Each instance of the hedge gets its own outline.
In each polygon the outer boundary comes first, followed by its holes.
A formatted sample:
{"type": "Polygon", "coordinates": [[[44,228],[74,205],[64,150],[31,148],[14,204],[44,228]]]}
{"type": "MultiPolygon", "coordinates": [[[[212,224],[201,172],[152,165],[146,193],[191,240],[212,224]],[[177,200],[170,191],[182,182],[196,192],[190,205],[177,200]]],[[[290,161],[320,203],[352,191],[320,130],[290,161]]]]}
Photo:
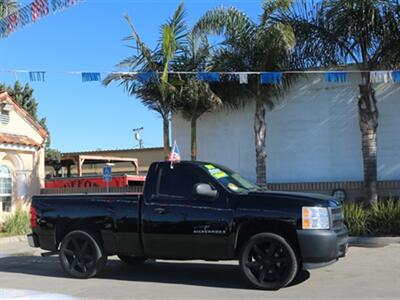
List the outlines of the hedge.
{"type": "Polygon", "coordinates": [[[29,212],[18,210],[11,216],[6,220],[2,227],[1,231],[2,231],[7,235],[22,235],[26,234],[30,232],[30,217],[29,212]]]}
{"type": "Polygon", "coordinates": [[[376,206],[368,207],[361,203],[347,203],[343,204],[345,223],[349,230],[349,234],[353,236],[400,236],[400,200],[391,198],[387,200],[380,200],[376,206]]]}

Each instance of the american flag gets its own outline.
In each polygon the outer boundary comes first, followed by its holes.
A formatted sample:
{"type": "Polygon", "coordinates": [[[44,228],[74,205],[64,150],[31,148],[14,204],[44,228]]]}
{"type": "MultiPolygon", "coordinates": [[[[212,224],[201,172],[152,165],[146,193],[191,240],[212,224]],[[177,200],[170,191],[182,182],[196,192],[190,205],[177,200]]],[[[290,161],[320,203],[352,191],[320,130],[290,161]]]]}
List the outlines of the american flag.
{"type": "Polygon", "coordinates": [[[170,163],[171,161],[171,167],[174,162],[179,162],[181,160],[180,153],[178,146],[175,140],[174,143],[174,144],[171,152],[169,158],[170,163]]]}

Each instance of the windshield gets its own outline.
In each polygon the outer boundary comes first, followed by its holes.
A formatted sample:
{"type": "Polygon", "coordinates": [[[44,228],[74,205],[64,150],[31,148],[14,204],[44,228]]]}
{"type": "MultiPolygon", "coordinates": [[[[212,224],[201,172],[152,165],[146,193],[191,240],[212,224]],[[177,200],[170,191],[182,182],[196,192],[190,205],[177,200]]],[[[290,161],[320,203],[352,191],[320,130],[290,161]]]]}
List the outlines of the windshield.
{"type": "Polygon", "coordinates": [[[223,167],[210,164],[204,164],[200,166],[205,170],[221,184],[231,191],[239,193],[254,191],[260,190],[260,187],[252,183],[240,175],[240,174],[223,167]]]}

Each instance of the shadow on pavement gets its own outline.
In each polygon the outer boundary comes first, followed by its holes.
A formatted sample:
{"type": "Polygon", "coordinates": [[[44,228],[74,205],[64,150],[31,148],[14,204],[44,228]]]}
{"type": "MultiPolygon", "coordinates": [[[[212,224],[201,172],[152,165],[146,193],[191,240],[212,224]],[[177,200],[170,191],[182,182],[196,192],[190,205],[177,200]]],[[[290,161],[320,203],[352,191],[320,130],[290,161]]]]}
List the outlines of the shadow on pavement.
{"type": "MultiPolygon", "coordinates": [[[[221,263],[198,263],[184,262],[150,261],[142,265],[134,266],[129,266],[118,260],[110,259],[104,271],[97,277],[104,279],[144,282],[170,283],[210,287],[227,288],[247,289],[248,287],[243,279],[242,279],[238,265],[225,264],[221,263]]],[[[58,257],[20,256],[13,256],[0,258],[0,272],[9,273],[16,273],[50,277],[69,278],[62,269],[59,263],[58,257]]],[[[307,280],[310,276],[309,271],[300,271],[298,275],[290,285],[291,286],[299,284],[307,280]]]]}

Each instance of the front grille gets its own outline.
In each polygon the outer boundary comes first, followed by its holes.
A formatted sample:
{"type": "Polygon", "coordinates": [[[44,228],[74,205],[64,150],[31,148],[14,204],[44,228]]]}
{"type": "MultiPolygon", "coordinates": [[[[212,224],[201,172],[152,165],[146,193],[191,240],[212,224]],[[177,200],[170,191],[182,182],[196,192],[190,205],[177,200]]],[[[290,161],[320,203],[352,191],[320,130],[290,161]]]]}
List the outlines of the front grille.
{"type": "Polygon", "coordinates": [[[332,227],[333,230],[340,229],[343,227],[343,223],[344,221],[343,216],[342,207],[338,207],[336,208],[330,208],[331,213],[332,227]]]}

